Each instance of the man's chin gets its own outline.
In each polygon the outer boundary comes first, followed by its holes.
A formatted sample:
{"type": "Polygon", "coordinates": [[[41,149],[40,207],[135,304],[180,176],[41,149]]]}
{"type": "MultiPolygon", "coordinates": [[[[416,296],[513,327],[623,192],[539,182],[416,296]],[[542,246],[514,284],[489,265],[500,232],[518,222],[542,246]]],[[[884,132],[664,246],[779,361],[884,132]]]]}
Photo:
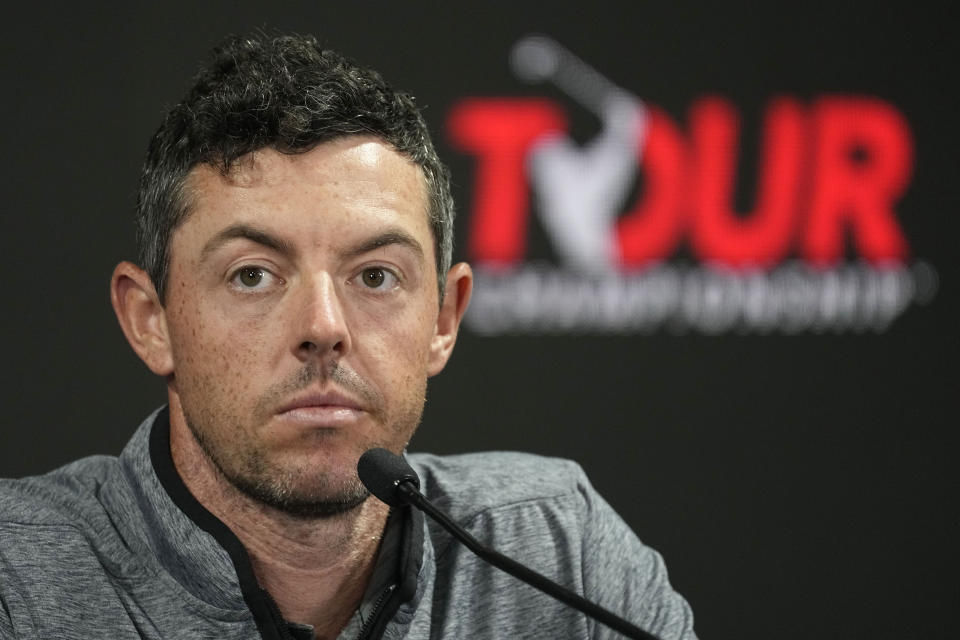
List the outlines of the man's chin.
{"type": "Polygon", "coordinates": [[[371,494],[362,486],[358,491],[323,497],[311,495],[304,495],[279,493],[268,490],[259,490],[255,488],[249,491],[239,486],[241,491],[260,503],[287,515],[303,519],[331,518],[352,511],[364,503],[371,494]]]}
{"type": "Polygon", "coordinates": [[[352,470],[341,474],[329,471],[319,475],[284,472],[276,469],[271,473],[261,468],[258,473],[227,475],[227,480],[243,493],[256,502],[287,515],[304,519],[328,518],[350,512],[364,503],[370,495],[352,470]]]}
{"type": "Polygon", "coordinates": [[[351,512],[361,506],[369,497],[369,493],[364,490],[363,495],[346,496],[336,499],[317,500],[303,499],[263,500],[261,502],[289,516],[300,519],[322,519],[334,517],[351,512]]]}

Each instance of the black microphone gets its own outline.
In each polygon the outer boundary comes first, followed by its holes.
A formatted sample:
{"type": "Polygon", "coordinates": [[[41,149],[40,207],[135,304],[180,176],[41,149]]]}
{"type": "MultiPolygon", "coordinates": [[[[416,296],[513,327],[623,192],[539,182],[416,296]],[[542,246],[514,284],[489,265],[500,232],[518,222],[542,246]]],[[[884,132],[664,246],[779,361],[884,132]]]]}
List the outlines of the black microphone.
{"type": "Polygon", "coordinates": [[[417,475],[404,458],[382,448],[367,450],[360,458],[357,467],[358,477],[370,493],[391,507],[398,507],[407,504],[417,507],[439,524],[480,558],[560,601],[576,609],[626,636],[638,640],[660,640],[624,619],[512,559],[485,546],[436,507],[419,491],[420,483],[417,475]]]}

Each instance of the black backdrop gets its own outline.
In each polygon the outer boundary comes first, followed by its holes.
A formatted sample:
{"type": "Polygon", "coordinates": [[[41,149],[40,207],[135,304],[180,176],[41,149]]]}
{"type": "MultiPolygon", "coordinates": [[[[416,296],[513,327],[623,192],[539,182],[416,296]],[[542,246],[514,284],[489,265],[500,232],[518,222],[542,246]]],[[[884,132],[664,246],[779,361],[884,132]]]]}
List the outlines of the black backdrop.
{"type": "MultiPolygon", "coordinates": [[[[262,26],[315,33],[418,96],[454,173],[460,211],[459,247],[466,247],[475,161],[449,143],[444,124],[452,106],[464,96],[544,96],[573,114],[574,135],[588,139],[596,125],[555,88],[523,85],[511,73],[506,57],[516,39],[532,31],[553,37],[621,86],[665,109],[682,126],[688,106],[703,95],[722,95],[742,114],[743,175],[754,173],[762,115],[770,97],[785,93],[806,102],[826,94],[874,95],[897,108],[910,125],[916,158],[908,188],[894,206],[914,259],[932,265],[940,287],[926,305],[911,305],[885,332],[686,332],[480,335],[466,331],[446,372],[432,381],[424,421],[412,448],[442,452],[513,448],[575,458],[640,536],[665,554],[674,584],[693,604],[701,638],[948,638],[957,606],[955,424],[957,385],[957,187],[956,16],[911,4],[894,10],[856,3],[834,3],[816,10],[799,6],[678,7],[640,3],[485,3],[472,6],[314,3],[264,10],[255,2],[205,3],[169,2],[157,7],[25,4],[4,17],[0,45],[3,212],[3,417],[0,475],[39,473],[82,455],[118,452],[139,421],[164,399],[164,390],[128,349],[109,309],[107,282],[114,263],[134,255],[131,213],[139,161],[165,105],[178,99],[197,62],[221,35],[262,26]]],[[[550,261],[549,246],[532,222],[530,253],[550,261]]],[[[738,205],[749,206],[754,182],[746,178],[738,188],[738,205]]]]}

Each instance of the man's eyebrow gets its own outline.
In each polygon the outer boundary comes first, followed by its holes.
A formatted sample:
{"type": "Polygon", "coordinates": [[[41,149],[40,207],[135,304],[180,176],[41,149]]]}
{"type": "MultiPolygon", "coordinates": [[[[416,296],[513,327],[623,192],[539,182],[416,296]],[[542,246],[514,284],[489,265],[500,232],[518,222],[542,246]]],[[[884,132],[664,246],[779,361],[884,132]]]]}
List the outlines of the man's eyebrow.
{"type": "Polygon", "coordinates": [[[359,243],[347,249],[343,252],[343,256],[349,258],[361,255],[389,245],[400,245],[408,248],[418,255],[418,257],[423,258],[425,254],[424,250],[420,243],[410,234],[400,229],[390,229],[386,231],[359,243]]]}
{"type": "Polygon", "coordinates": [[[245,239],[264,246],[286,256],[294,255],[295,250],[292,244],[270,233],[252,226],[238,223],[226,227],[210,239],[201,250],[201,261],[205,260],[213,252],[232,239],[245,239]]]}

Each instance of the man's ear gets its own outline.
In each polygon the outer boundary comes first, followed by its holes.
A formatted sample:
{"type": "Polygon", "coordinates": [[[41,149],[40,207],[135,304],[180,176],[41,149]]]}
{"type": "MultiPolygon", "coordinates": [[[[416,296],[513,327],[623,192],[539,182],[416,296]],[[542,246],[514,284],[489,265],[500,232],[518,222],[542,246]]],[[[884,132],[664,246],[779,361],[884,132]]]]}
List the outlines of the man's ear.
{"type": "Polygon", "coordinates": [[[440,372],[448,361],[454,347],[461,320],[467,308],[471,296],[473,279],[471,267],[466,263],[458,263],[449,270],[446,281],[444,298],[438,317],[435,332],[431,342],[428,369],[428,375],[433,376],[440,372]]]}
{"type": "Polygon", "coordinates": [[[164,310],[151,279],[142,269],[129,262],[121,262],[114,270],[111,282],[111,301],[118,320],[125,336],[135,352],[154,373],[165,377],[173,373],[173,358],[164,310]]]}

